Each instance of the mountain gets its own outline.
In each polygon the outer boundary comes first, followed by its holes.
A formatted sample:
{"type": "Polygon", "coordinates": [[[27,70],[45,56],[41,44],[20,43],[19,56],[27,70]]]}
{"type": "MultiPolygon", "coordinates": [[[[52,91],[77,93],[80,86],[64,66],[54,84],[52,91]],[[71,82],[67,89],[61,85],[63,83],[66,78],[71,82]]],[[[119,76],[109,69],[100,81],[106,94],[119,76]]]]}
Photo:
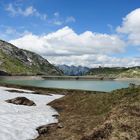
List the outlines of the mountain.
{"type": "Polygon", "coordinates": [[[13,45],[9,43],[2,40],[0,40],[0,75],[62,75],[62,72],[57,68],[51,64],[45,59],[39,55],[37,54],[26,50],[20,49],[13,45]]]}
{"type": "Polygon", "coordinates": [[[90,68],[86,67],[79,66],[75,66],[71,65],[73,66],[61,65],[57,65],[57,67],[61,70],[63,70],[61,71],[65,74],[63,75],[74,76],[80,76],[84,75],[88,72],[90,68]]]}
{"type": "Polygon", "coordinates": [[[112,67],[114,68],[109,67],[105,67],[93,68],[89,70],[90,71],[85,74],[87,75],[91,75],[95,77],[96,78],[140,78],[140,67],[138,66],[136,67],[131,67],[127,68],[123,67],[112,67]]]}
{"type": "Polygon", "coordinates": [[[124,72],[119,74],[118,77],[119,78],[140,78],[140,67],[134,67],[132,68],[131,68],[128,70],[124,72]]]}

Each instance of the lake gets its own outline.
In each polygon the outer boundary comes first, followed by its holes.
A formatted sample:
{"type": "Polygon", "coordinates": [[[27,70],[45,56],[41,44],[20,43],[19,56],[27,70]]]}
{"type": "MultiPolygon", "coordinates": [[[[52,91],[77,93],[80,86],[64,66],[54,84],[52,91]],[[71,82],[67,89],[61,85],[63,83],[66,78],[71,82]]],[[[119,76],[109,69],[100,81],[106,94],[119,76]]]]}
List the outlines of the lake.
{"type": "Polygon", "coordinates": [[[0,82],[4,83],[13,84],[32,86],[38,87],[55,88],[72,89],[88,90],[93,91],[103,91],[108,92],[117,89],[125,88],[128,87],[129,83],[133,83],[140,84],[140,81],[138,80],[120,81],[116,80],[117,81],[109,80],[104,81],[84,80],[45,80],[41,79],[37,80],[20,80],[22,79],[15,80],[11,80],[1,79],[0,82]]]}

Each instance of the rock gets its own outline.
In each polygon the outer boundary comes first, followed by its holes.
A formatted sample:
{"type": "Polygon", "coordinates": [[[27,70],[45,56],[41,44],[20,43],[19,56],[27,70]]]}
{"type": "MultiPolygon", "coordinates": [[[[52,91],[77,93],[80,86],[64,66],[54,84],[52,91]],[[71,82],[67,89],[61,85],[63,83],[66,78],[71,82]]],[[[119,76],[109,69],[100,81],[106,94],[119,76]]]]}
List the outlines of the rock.
{"type": "Polygon", "coordinates": [[[39,135],[42,135],[48,132],[48,125],[44,125],[39,127],[36,129],[38,131],[39,135]]]}
{"type": "Polygon", "coordinates": [[[63,125],[60,123],[58,123],[57,127],[59,128],[63,128],[63,125]]]}
{"type": "Polygon", "coordinates": [[[4,71],[0,70],[0,76],[12,76],[10,74],[4,71]]]}
{"type": "MultiPolygon", "coordinates": [[[[12,89],[8,90],[5,91],[12,92],[21,93],[25,93],[25,91],[16,90],[12,89]]],[[[26,91],[26,93],[27,93],[27,92],[26,91]]]]}
{"type": "Polygon", "coordinates": [[[58,118],[60,116],[57,114],[51,116],[54,116],[52,117],[58,118]]]}
{"type": "Polygon", "coordinates": [[[47,133],[51,133],[49,132],[53,131],[57,129],[57,123],[53,123],[53,124],[44,125],[37,128],[36,130],[38,131],[39,135],[43,135],[47,133]]]}
{"type": "Polygon", "coordinates": [[[106,123],[99,128],[94,129],[94,130],[90,135],[82,137],[82,139],[80,140],[108,140],[110,135],[112,132],[113,127],[111,123],[109,122],[106,123]]]}
{"type": "Polygon", "coordinates": [[[36,105],[33,101],[28,99],[25,97],[17,97],[13,99],[6,100],[6,102],[11,103],[18,105],[22,105],[31,106],[35,106],[36,105]]]}
{"type": "Polygon", "coordinates": [[[133,88],[131,89],[135,88],[136,85],[134,83],[130,83],[129,86],[129,88],[133,88]]]}
{"type": "Polygon", "coordinates": [[[48,134],[54,131],[59,128],[63,128],[63,125],[60,123],[54,123],[52,124],[44,125],[37,128],[36,130],[38,131],[39,135],[43,135],[48,134]]]}

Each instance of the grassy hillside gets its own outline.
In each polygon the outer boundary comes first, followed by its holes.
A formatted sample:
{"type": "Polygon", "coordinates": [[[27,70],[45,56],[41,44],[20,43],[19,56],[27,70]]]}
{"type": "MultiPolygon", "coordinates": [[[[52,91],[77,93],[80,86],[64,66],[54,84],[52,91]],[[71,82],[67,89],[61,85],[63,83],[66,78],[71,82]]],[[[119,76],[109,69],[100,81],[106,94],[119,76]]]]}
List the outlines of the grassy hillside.
{"type": "Polygon", "coordinates": [[[126,78],[124,77],[131,78],[140,78],[140,68],[136,68],[138,69],[130,69],[125,72],[120,73],[118,76],[118,78],[126,78]]]}
{"type": "Polygon", "coordinates": [[[98,68],[94,68],[89,71],[86,75],[91,75],[95,77],[96,78],[140,78],[140,67],[129,67],[131,68],[117,67],[112,68],[106,67],[102,67],[98,68]]]}
{"type": "Polygon", "coordinates": [[[127,140],[136,140],[140,139],[140,87],[133,89],[129,89],[131,88],[125,89],[117,90],[110,93],[102,93],[92,92],[88,93],[80,91],[78,92],[74,91],[69,93],[64,97],[53,102],[49,104],[60,113],[59,121],[62,127],[61,128],[52,126],[49,127],[47,133],[37,138],[37,140],[127,140]]]}
{"type": "Polygon", "coordinates": [[[20,49],[19,49],[15,46],[4,41],[0,40],[0,71],[3,71],[11,75],[35,75],[39,74],[48,75],[62,75],[62,73],[59,69],[52,65],[45,59],[40,56],[39,55],[32,52],[20,49]]]}

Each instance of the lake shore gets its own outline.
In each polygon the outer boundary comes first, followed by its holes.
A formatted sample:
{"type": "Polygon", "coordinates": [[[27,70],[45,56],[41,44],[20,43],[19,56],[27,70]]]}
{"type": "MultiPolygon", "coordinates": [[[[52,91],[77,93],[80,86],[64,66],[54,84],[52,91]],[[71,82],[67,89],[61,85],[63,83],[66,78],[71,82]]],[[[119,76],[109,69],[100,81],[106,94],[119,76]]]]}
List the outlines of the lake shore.
{"type": "Polygon", "coordinates": [[[139,131],[140,126],[139,121],[140,123],[140,93],[140,87],[134,89],[128,88],[118,90],[108,93],[104,94],[105,92],[88,91],[74,90],[52,89],[44,88],[37,88],[37,87],[2,84],[4,86],[20,88],[34,90],[36,91],[36,94],[48,94],[52,93],[57,94],[66,94],[63,98],[56,100],[48,104],[57,110],[60,115],[58,116],[60,127],[52,125],[48,126],[48,130],[46,134],[41,134],[36,140],[89,140],[93,139],[100,140],[102,136],[104,140],[110,140],[114,138],[121,139],[128,139],[128,140],[140,138],[140,129],[139,131]]]}
{"type": "Polygon", "coordinates": [[[13,80],[39,80],[43,79],[42,76],[0,76],[0,79],[13,80]]]}
{"type": "Polygon", "coordinates": [[[97,78],[92,76],[47,76],[43,75],[45,76],[0,76],[1,79],[14,80],[23,80],[21,79],[26,80],[38,80],[42,79],[47,80],[114,80],[114,78],[99,78],[101,77],[97,78]]]}
{"type": "Polygon", "coordinates": [[[114,80],[114,78],[105,78],[101,77],[87,76],[43,76],[42,78],[46,80],[114,80]]]}
{"type": "Polygon", "coordinates": [[[132,81],[130,80],[135,81],[140,81],[140,78],[118,78],[114,79],[114,80],[118,81],[116,80],[121,81],[132,81]]]}
{"type": "Polygon", "coordinates": [[[44,80],[42,79],[47,80],[88,80],[86,81],[91,80],[104,81],[109,80],[113,81],[111,80],[120,81],[128,81],[132,80],[133,82],[133,80],[140,81],[140,78],[105,78],[101,77],[89,76],[47,76],[43,75],[45,76],[0,76],[0,79],[15,80],[44,80]]]}
{"type": "Polygon", "coordinates": [[[110,81],[114,80],[123,81],[136,80],[140,80],[140,78],[105,78],[101,77],[89,76],[47,76],[43,75],[45,76],[0,76],[0,79],[15,80],[44,80],[42,79],[47,80],[94,80],[101,81],[112,80],[110,81]]]}

